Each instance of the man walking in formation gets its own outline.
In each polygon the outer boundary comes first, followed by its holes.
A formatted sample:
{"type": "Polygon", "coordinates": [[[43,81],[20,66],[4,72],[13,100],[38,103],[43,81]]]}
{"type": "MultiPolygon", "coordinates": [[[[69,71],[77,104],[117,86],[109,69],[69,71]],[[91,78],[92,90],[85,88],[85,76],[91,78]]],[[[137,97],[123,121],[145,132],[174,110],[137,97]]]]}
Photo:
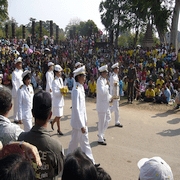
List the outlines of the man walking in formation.
{"type": "Polygon", "coordinates": [[[96,109],[98,113],[98,119],[99,117],[98,126],[98,144],[102,145],[106,145],[106,141],[104,135],[105,131],[108,127],[109,122],[111,119],[111,115],[109,106],[109,102],[110,102],[112,97],[109,93],[109,84],[107,80],[108,70],[108,66],[106,65],[103,66],[99,68],[100,75],[97,81],[97,96],[96,109]]]}
{"type": "Polygon", "coordinates": [[[71,140],[69,144],[69,148],[68,149],[67,154],[72,153],[76,148],[77,150],[78,146],[79,143],[82,150],[92,161],[95,165],[95,162],[89,142],[88,134],[87,119],[86,109],[85,100],[85,94],[83,85],[86,79],[85,68],[85,66],[83,66],[73,71],[76,83],[72,91],[71,97],[72,99],[72,106],[71,123],[72,129],[71,136],[71,140]]]}
{"type": "Polygon", "coordinates": [[[119,103],[120,99],[119,90],[119,80],[118,76],[119,70],[119,65],[120,64],[116,63],[112,66],[113,71],[110,77],[110,94],[111,94],[113,99],[111,109],[110,107],[111,113],[114,112],[115,116],[115,126],[120,127],[121,127],[122,129],[123,125],[121,125],[119,119],[120,119],[119,110],[119,103]]]}

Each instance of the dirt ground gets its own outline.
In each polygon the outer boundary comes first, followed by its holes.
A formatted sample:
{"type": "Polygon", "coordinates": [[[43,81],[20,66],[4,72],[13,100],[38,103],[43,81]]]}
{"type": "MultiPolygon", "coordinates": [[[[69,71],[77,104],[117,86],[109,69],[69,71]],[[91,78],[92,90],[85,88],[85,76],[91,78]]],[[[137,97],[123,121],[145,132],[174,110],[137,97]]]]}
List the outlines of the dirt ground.
{"type": "MultiPolygon", "coordinates": [[[[120,102],[120,120],[123,125],[123,128],[114,127],[114,114],[112,114],[112,119],[105,134],[107,146],[98,145],[97,140],[97,125],[98,119],[96,109],[95,99],[87,98],[86,100],[86,104],[89,132],[89,139],[93,154],[96,161],[98,163],[110,174],[113,180],[137,180],[139,173],[137,163],[140,159],[145,157],[150,158],[155,156],[159,156],[165,160],[171,167],[174,175],[175,180],[180,180],[180,160],[179,162],[180,154],[180,110],[174,110],[174,106],[170,105],[147,103],[137,101],[132,104],[128,104],[126,99],[122,98],[120,102]]],[[[61,121],[61,130],[64,134],[64,136],[57,135],[56,126],[54,131],[50,130],[50,123],[48,129],[52,137],[58,139],[62,144],[66,153],[71,137],[71,128],[70,124],[71,112],[71,101],[69,95],[65,97],[64,115],[61,121]]]]}

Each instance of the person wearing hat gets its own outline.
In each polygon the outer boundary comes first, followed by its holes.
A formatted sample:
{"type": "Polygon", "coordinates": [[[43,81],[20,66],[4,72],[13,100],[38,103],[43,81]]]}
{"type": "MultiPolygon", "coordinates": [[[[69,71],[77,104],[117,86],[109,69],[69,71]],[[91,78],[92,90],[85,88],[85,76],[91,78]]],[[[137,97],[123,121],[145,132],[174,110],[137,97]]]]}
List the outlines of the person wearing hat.
{"type": "Polygon", "coordinates": [[[53,180],[58,179],[58,176],[62,173],[64,165],[64,150],[59,140],[57,140],[51,137],[47,128],[49,123],[50,118],[51,120],[52,110],[51,112],[52,106],[52,99],[50,93],[47,92],[43,90],[41,90],[35,94],[33,98],[33,102],[32,113],[35,120],[35,124],[29,132],[24,132],[20,134],[18,140],[27,142],[37,147],[38,150],[40,154],[41,161],[43,165],[42,168],[37,168],[35,174],[36,172],[36,177],[37,179],[46,180],[53,180]]]}
{"type": "Polygon", "coordinates": [[[49,68],[47,72],[46,73],[46,92],[49,92],[52,96],[52,82],[54,79],[54,71],[53,73],[54,67],[54,63],[50,62],[48,62],[48,68],[49,68]]]}
{"type": "Polygon", "coordinates": [[[79,62],[76,62],[75,65],[75,69],[76,69],[82,66],[83,64],[79,62]]]}
{"type": "Polygon", "coordinates": [[[142,158],[142,159],[138,161],[137,165],[140,171],[139,178],[139,180],[174,180],[172,171],[170,166],[160,157],[154,157],[150,158],[142,158]]]}
{"type": "Polygon", "coordinates": [[[109,92],[109,84],[107,80],[108,70],[108,66],[106,65],[102,66],[99,69],[100,76],[99,77],[97,80],[97,92],[96,105],[96,109],[98,113],[98,120],[99,118],[98,125],[98,144],[102,145],[106,145],[106,143],[104,135],[105,132],[108,127],[108,125],[111,119],[111,115],[109,106],[109,102],[110,102],[112,97],[109,92]]]}
{"type": "Polygon", "coordinates": [[[31,81],[31,72],[29,70],[25,70],[22,75],[23,83],[23,85],[21,85],[17,93],[18,107],[18,120],[23,123],[24,127],[24,131],[27,132],[32,128],[32,114],[31,110],[32,108],[32,104],[34,93],[33,86],[32,88],[31,81]]]}
{"type": "Polygon", "coordinates": [[[19,57],[15,60],[14,65],[15,63],[15,69],[12,73],[12,96],[14,103],[14,122],[18,124],[20,124],[23,122],[19,121],[18,120],[18,105],[17,92],[20,86],[23,84],[22,77],[23,72],[22,67],[22,59],[23,58],[19,57]]]}
{"type": "Polygon", "coordinates": [[[95,161],[93,157],[91,148],[89,142],[88,134],[87,119],[86,109],[85,100],[85,94],[83,85],[86,79],[86,77],[85,66],[82,66],[74,71],[74,76],[76,83],[75,87],[73,89],[71,94],[72,104],[71,123],[72,128],[71,137],[71,141],[70,141],[68,149],[67,154],[73,153],[74,150],[78,148],[78,144],[80,144],[80,147],[85,154],[89,157],[94,164],[95,164],[95,161]]]}
{"type": "Polygon", "coordinates": [[[120,127],[121,127],[122,129],[123,125],[121,125],[119,119],[120,119],[119,110],[119,102],[120,98],[119,93],[119,80],[118,76],[119,70],[119,63],[116,63],[112,65],[113,72],[112,73],[110,77],[110,94],[111,94],[113,98],[113,102],[111,103],[113,103],[110,109],[112,114],[113,111],[115,114],[115,126],[120,127]]]}
{"type": "Polygon", "coordinates": [[[63,134],[60,129],[60,120],[63,115],[64,98],[60,90],[63,86],[63,81],[61,77],[61,73],[63,69],[62,68],[60,65],[55,65],[54,72],[55,70],[55,77],[52,83],[52,107],[53,107],[52,111],[52,115],[55,116],[54,120],[49,123],[51,123],[51,127],[54,131],[54,127],[53,126],[55,122],[57,123],[57,127],[58,127],[57,131],[59,135],[63,135],[63,134]]]}
{"type": "Polygon", "coordinates": [[[134,97],[133,98],[134,92],[134,81],[135,81],[137,77],[136,72],[136,68],[134,67],[134,63],[135,62],[131,61],[129,66],[127,74],[128,84],[128,96],[127,94],[128,98],[128,102],[132,104],[134,97]]]}

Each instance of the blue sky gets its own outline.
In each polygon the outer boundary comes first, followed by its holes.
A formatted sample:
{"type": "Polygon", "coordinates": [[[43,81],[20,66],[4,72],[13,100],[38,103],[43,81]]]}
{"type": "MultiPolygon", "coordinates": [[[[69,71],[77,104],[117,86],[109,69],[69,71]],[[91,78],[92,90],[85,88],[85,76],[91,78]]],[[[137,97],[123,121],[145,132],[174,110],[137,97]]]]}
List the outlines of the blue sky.
{"type": "MultiPolygon", "coordinates": [[[[101,0],[8,0],[9,5],[8,14],[9,12],[9,17],[12,18],[12,17],[16,20],[19,25],[24,24],[24,25],[29,23],[29,21],[30,17],[35,18],[37,21],[42,20],[44,21],[49,20],[53,20],[53,22],[57,24],[61,28],[65,29],[69,22],[75,19],[78,19],[82,21],[93,20],[98,27],[99,29],[103,30],[104,28],[100,20],[99,7],[101,0]]],[[[179,25],[178,29],[180,30],[180,22],[179,25]]]]}

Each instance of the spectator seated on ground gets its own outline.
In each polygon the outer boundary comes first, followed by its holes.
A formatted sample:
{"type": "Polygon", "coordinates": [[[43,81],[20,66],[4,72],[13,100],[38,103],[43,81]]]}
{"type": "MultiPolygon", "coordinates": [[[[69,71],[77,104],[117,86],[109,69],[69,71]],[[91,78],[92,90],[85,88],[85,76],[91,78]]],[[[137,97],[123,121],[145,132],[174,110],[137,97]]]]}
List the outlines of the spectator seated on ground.
{"type": "Polygon", "coordinates": [[[152,87],[152,85],[149,85],[147,90],[146,88],[146,90],[144,100],[146,102],[154,102],[155,97],[155,93],[152,87]]]}
{"type": "Polygon", "coordinates": [[[161,98],[160,103],[163,103],[168,104],[170,102],[171,98],[171,93],[169,89],[168,88],[165,83],[163,85],[161,98]]]}
{"type": "Polygon", "coordinates": [[[88,82],[88,96],[93,98],[96,97],[96,84],[95,80],[93,76],[91,76],[89,81],[88,82]]]}
{"type": "Polygon", "coordinates": [[[160,98],[161,100],[161,95],[162,93],[160,84],[157,84],[155,88],[154,87],[155,95],[155,102],[159,102],[160,98]]]}
{"type": "Polygon", "coordinates": [[[148,158],[144,158],[140,160],[137,164],[138,167],[140,171],[139,178],[139,180],[174,180],[172,171],[170,167],[162,158],[158,157],[154,157],[149,159],[148,158]]]}
{"type": "Polygon", "coordinates": [[[135,81],[134,90],[134,94],[135,100],[137,100],[141,99],[141,93],[140,84],[139,80],[137,80],[135,81]]]}
{"type": "Polygon", "coordinates": [[[111,178],[109,174],[102,168],[100,167],[96,167],[93,163],[80,148],[78,148],[72,153],[68,154],[65,160],[63,173],[62,176],[62,180],[111,180],[111,178]]]}
{"type": "Polygon", "coordinates": [[[156,85],[159,84],[160,84],[161,88],[164,83],[163,76],[162,72],[159,76],[159,77],[156,81],[156,85]]]}
{"type": "Polygon", "coordinates": [[[175,98],[175,103],[177,104],[176,109],[179,109],[180,107],[180,89],[179,87],[177,94],[175,98]]]}

